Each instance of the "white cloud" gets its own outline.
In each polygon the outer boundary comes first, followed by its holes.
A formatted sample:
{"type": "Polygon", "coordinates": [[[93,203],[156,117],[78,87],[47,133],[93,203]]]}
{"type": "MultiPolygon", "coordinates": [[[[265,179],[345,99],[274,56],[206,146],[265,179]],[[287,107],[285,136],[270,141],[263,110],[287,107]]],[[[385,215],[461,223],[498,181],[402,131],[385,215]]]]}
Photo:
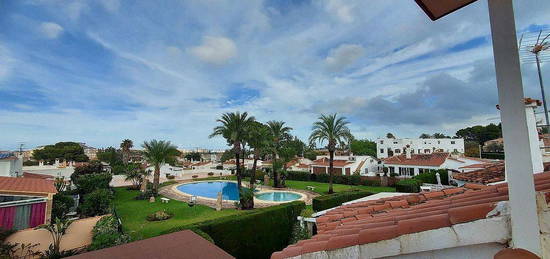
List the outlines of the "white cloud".
{"type": "Polygon", "coordinates": [[[329,0],[326,4],[326,10],[330,13],[336,17],[341,21],[345,23],[350,23],[354,21],[353,8],[352,4],[351,6],[349,0],[329,0]]]}
{"type": "Polygon", "coordinates": [[[51,22],[44,22],[40,24],[40,30],[41,32],[46,38],[53,39],[57,38],[63,31],[65,29],[58,24],[51,22]]]}
{"type": "Polygon", "coordinates": [[[0,81],[7,78],[11,72],[12,68],[11,67],[12,65],[15,61],[11,56],[8,49],[5,47],[0,43],[0,81]]]}
{"type": "Polygon", "coordinates": [[[118,0],[101,0],[100,2],[104,8],[110,12],[114,12],[118,10],[120,6],[120,1],[118,0]]]}
{"type": "Polygon", "coordinates": [[[235,44],[231,39],[223,37],[218,37],[204,36],[203,40],[201,45],[191,48],[190,51],[192,54],[204,62],[217,65],[221,65],[226,63],[237,55],[237,48],[235,44]]]}
{"type": "Polygon", "coordinates": [[[365,52],[364,48],[360,45],[354,44],[343,44],[331,50],[328,56],[326,57],[325,62],[329,70],[333,71],[337,71],[341,70],[354,63],[362,56],[363,56],[365,52]]]}

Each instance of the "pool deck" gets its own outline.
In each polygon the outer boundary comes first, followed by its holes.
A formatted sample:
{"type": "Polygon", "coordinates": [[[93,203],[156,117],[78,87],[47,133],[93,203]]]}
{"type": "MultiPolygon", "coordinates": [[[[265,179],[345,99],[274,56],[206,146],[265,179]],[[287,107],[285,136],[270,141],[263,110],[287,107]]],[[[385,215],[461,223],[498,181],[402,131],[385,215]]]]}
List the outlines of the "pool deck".
{"type": "MultiPolygon", "coordinates": [[[[202,182],[200,181],[185,180],[187,181],[180,181],[176,184],[166,186],[160,189],[159,193],[164,196],[171,199],[187,202],[190,201],[192,195],[177,190],[177,186],[185,183],[198,182],[202,182]]],[[[320,196],[317,193],[303,190],[298,190],[287,188],[274,188],[269,186],[259,185],[255,186],[259,193],[276,191],[274,192],[293,192],[302,195],[300,200],[304,201],[307,205],[311,205],[313,197],[320,196]]],[[[257,208],[267,207],[277,205],[284,203],[285,202],[275,202],[260,200],[254,197],[254,207],[257,208]]],[[[203,205],[210,206],[208,207],[216,208],[216,199],[209,198],[197,196],[197,203],[203,205]]],[[[222,208],[235,208],[235,203],[238,201],[228,200],[222,200],[222,208]]],[[[248,187],[250,183],[242,181],[243,187],[248,187]]],[[[208,180],[210,181],[214,181],[237,182],[230,180],[225,180],[208,180]]]]}

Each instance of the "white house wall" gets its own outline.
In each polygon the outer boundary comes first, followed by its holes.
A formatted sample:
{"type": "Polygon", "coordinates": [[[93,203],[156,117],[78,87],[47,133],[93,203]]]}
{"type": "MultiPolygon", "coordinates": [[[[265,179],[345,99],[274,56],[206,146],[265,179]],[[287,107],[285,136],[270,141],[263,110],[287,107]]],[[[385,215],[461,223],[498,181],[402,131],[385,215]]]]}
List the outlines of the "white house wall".
{"type": "Polygon", "coordinates": [[[394,155],[399,155],[403,153],[395,153],[396,149],[401,151],[408,145],[414,150],[414,154],[424,154],[426,149],[431,150],[427,153],[433,153],[434,148],[436,150],[442,149],[445,152],[454,152],[455,150],[459,153],[464,153],[464,139],[451,139],[449,138],[441,139],[391,139],[382,138],[376,140],[377,152],[377,157],[380,159],[388,157],[388,148],[394,151],[394,155]],[[382,153],[381,150],[385,150],[382,153]]]}

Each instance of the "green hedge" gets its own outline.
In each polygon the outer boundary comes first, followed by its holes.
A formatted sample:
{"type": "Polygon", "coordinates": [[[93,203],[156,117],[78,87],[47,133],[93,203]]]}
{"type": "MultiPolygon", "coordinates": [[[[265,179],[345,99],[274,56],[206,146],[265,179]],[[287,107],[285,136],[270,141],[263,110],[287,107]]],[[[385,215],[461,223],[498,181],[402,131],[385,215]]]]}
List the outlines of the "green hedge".
{"type": "MultiPolygon", "coordinates": [[[[333,183],[337,184],[354,185],[379,186],[380,186],[380,180],[362,180],[361,176],[356,174],[351,175],[333,175],[333,183]]],[[[312,181],[316,182],[329,183],[329,174],[312,174],[308,172],[294,171],[287,171],[287,176],[286,180],[307,181],[312,181]]]]}
{"type": "Polygon", "coordinates": [[[256,209],[244,214],[233,216],[229,216],[195,224],[176,227],[162,232],[161,234],[166,234],[179,231],[186,229],[200,229],[211,237],[215,244],[233,256],[240,259],[253,258],[269,258],[272,253],[284,249],[289,243],[293,226],[297,219],[296,218],[305,207],[304,203],[300,201],[292,202],[266,208],[256,209]]]}
{"type": "Polygon", "coordinates": [[[420,174],[413,177],[413,179],[417,180],[421,183],[424,183],[437,184],[437,180],[436,173],[440,173],[440,178],[443,185],[448,185],[448,174],[447,170],[443,169],[439,169],[441,170],[433,170],[429,172],[423,173],[420,174]]]}
{"type": "Polygon", "coordinates": [[[399,192],[411,193],[415,193],[420,192],[420,187],[421,183],[418,180],[414,179],[405,179],[396,183],[396,190],[399,192]]]}
{"type": "Polygon", "coordinates": [[[373,194],[367,191],[361,190],[355,190],[351,191],[347,191],[326,195],[318,196],[312,199],[312,207],[314,211],[320,211],[328,209],[339,206],[343,203],[371,195],[373,194]]]}
{"type": "Polygon", "coordinates": [[[505,154],[503,153],[496,153],[482,152],[481,154],[482,158],[489,159],[499,159],[504,160],[505,158],[505,154]]]}
{"type": "Polygon", "coordinates": [[[92,231],[93,235],[91,244],[88,248],[88,250],[96,250],[110,247],[115,246],[129,242],[129,237],[119,232],[118,220],[113,216],[104,216],[97,222],[92,231]]]}

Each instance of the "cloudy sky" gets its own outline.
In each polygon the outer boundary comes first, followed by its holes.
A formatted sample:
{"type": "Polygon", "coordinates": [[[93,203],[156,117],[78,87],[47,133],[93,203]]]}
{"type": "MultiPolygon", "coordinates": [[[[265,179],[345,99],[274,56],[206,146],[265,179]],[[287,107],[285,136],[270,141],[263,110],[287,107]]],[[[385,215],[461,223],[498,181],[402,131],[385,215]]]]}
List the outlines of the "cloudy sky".
{"type": "MultiPolygon", "coordinates": [[[[94,1],[0,0],[0,149],[14,149],[22,141],[29,147],[63,141],[81,141],[97,147],[117,145],[126,137],[137,143],[151,139],[166,139],[183,148],[197,147],[224,148],[224,140],[208,138],[217,118],[224,112],[247,111],[261,121],[282,120],[294,128],[293,133],[306,140],[312,123],[319,114],[338,112],[349,119],[353,133],[360,138],[376,138],[390,131],[401,137],[415,137],[424,132],[442,132],[453,135],[458,128],[497,121],[497,99],[487,5],[487,0],[481,0],[437,22],[430,21],[412,0],[246,0],[94,1]]],[[[550,27],[550,0],[515,0],[517,34],[550,27]]],[[[534,64],[527,64],[522,67],[526,95],[540,98],[534,64]]],[[[550,64],[542,67],[550,85],[550,64]]]]}

